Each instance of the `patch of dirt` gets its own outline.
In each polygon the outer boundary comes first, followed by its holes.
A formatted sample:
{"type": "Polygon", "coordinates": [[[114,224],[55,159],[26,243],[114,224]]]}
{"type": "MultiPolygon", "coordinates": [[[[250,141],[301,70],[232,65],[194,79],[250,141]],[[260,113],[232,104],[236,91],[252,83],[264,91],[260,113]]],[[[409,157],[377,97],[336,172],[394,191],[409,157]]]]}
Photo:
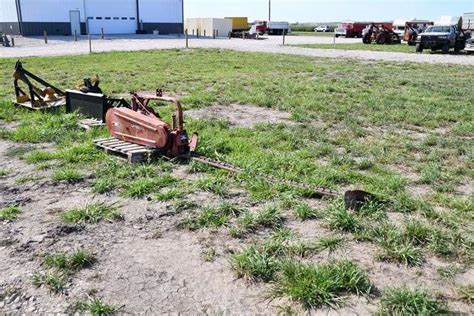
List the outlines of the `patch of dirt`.
{"type": "Polygon", "coordinates": [[[290,124],[294,124],[290,120],[291,115],[289,113],[267,108],[245,105],[232,104],[230,105],[215,105],[202,109],[185,111],[185,114],[198,119],[221,119],[229,122],[232,127],[244,127],[251,128],[258,124],[265,123],[277,124],[281,123],[290,124]]]}

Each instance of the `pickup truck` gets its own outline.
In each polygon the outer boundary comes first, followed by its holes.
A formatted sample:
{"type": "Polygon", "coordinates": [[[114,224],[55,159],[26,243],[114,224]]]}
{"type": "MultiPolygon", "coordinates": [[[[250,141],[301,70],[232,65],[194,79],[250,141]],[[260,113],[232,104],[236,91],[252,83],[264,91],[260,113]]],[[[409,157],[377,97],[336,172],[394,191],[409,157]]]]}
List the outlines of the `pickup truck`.
{"type": "Polygon", "coordinates": [[[457,19],[458,23],[437,23],[434,25],[427,28],[425,32],[419,34],[416,40],[416,52],[421,53],[425,49],[431,49],[432,51],[441,50],[444,54],[448,53],[451,48],[457,53],[465,48],[467,37],[462,28],[462,18],[457,19]]]}
{"type": "Polygon", "coordinates": [[[466,41],[466,45],[464,49],[465,49],[466,53],[469,55],[474,53],[474,38],[471,38],[466,41]]]}
{"type": "Polygon", "coordinates": [[[321,25],[317,27],[313,30],[316,32],[329,32],[330,30],[328,26],[326,25],[321,25]]]}

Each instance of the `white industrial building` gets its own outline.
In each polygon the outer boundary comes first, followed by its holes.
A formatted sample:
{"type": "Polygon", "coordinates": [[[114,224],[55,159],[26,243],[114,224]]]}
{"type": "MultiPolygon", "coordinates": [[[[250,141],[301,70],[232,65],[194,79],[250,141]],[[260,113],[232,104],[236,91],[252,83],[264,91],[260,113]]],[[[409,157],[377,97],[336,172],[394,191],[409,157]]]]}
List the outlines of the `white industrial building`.
{"type": "Polygon", "coordinates": [[[75,33],[80,34],[100,34],[102,29],[107,34],[151,33],[158,30],[160,34],[183,33],[183,0],[0,0],[0,31],[7,34],[42,35],[44,31],[51,35],[71,35],[75,33]]]}

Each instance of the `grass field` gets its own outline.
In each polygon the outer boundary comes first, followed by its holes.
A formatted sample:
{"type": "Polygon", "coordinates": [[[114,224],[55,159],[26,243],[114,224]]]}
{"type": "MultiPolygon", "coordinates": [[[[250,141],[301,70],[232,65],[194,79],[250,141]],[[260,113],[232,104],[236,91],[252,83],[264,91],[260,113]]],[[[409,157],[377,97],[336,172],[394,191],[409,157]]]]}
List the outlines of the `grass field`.
{"type": "MultiPolygon", "coordinates": [[[[188,118],[185,125],[188,132],[198,132],[200,136],[199,152],[240,166],[248,172],[236,175],[194,164],[190,168],[201,176],[194,180],[182,179],[174,173],[175,165],[159,160],[138,166],[130,166],[95,149],[91,140],[108,135],[105,128],[89,131],[79,129],[74,115],[62,113],[33,113],[14,108],[9,100],[12,96],[11,74],[16,60],[0,58],[0,120],[19,123],[16,128],[0,128],[0,138],[19,143],[52,143],[55,149],[10,153],[42,170],[51,170],[51,181],[58,183],[90,183],[91,192],[167,203],[187,215],[177,223],[178,229],[194,232],[205,230],[218,231],[224,238],[241,238],[241,249],[227,257],[237,276],[271,286],[271,296],[287,299],[293,303],[283,308],[291,310],[295,305],[304,308],[343,307],[347,296],[364,297],[376,303],[381,314],[431,313],[444,312],[447,307],[437,294],[449,295],[449,303],[461,304],[463,298],[450,293],[462,285],[453,282],[455,276],[471,269],[473,260],[474,158],[474,91],[467,81],[472,75],[473,67],[399,63],[372,63],[276,55],[261,54],[213,50],[120,52],[64,57],[23,59],[24,67],[62,88],[72,88],[84,77],[99,74],[103,90],[110,95],[159,88],[180,96],[185,109],[205,108],[213,104],[237,104],[276,109],[291,113],[291,122],[234,128],[227,121],[218,119],[201,120],[188,118]],[[346,211],[341,199],[325,200],[315,206],[307,191],[282,185],[271,184],[255,176],[258,172],[317,186],[324,186],[343,191],[350,188],[364,189],[377,195],[382,202],[368,205],[358,212],[346,211]],[[404,288],[389,288],[389,283],[374,274],[374,262],[382,262],[392,269],[401,269],[408,280],[425,279],[440,286],[421,291],[404,288]],[[331,234],[315,240],[296,232],[287,223],[299,226],[314,223],[331,234]],[[185,199],[196,192],[206,192],[220,202],[216,205],[195,205],[185,199]],[[252,211],[232,198],[231,188],[242,189],[258,210],[252,211]],[[347,247],[363,247],[346,255],[335,255],[347,247]],[[369,254],[366,261],[353,259],[350,254],[369,254]],[[427,276],[435,265],[444,269],[438,274],[427,276]],[[447,282],[442,275],[453,275],[447,282]]],[[[118,205],[93,204],[69,210],[61,219],[69,223],[99,223],[103,221],[121,221],[118,205]]],[[[35,280],[58,290],[63,284],[42,274],[35,280]]],[[[15,217],[22,213],[4,209],[0,218],[15,217]]],[[[162,116],[169,121],[172,107],[165,107],[162,116]]],[[[91,310],[95,304],[83,303],[79,310],[91,310]]],[[[366,46],[362,47],[391,48],[407,46],[366,46]]],[[[8,176],[9,170],[1,170],[2,175],[8,176]]]]}
{"type": "MultiPolygon", "coordinates": [[[[415,53],[415,46],[409,46],[405,44],[395,45],[391,45],[363,44],[361,39],[361,43],[345,44],[338,43],[336,38],[336,44],[311,44],[297,45],[300,47],[310,48],[325,49],[331,49],[352,50],[375,51],[390,52],[413,53],[415,53]]],[[[429,50],[424,52],[429,53],[429,50]]]]}
{"type": "Polygon", "coordinates": [[[334,32],[304,32],[294,31],[290,33],[289,36],[308,36],[325,37],[332,37],[334,36],[334,32]]]}

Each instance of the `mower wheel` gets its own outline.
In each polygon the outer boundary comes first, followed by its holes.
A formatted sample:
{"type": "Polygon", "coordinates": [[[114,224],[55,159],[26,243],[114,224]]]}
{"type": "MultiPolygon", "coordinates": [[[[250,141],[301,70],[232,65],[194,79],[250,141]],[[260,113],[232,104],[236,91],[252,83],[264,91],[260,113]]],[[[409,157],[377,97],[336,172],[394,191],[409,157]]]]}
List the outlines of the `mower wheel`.
{"type": "Polygon", "coordinates": [[[362,38],[364,39],[362,40],[364,44],[371,44],[372,40],[371,41],[371,37],[370,35],[366,35],[362,38]]]}
{"type": "Polygon", "coordinates": [[[448,54],[449,52],[449,44],[445,44],[444,46],[443,44],[442,50],[443,54],[448,54]]]}
{"type": "Polygon", "coordinates": [[[381,45],[386,44],[387,40],[387,39],[384,33],[380,33],[382,34],[378,34],[376,38],[376,43],[381,45]]]}
{"type": "Polygon", "coordinates": [[[416,47],[415,49],[417,53],[421,53],[423,52],[423,48],[419,42],[418,44],[417,42],[416,47]]]}

